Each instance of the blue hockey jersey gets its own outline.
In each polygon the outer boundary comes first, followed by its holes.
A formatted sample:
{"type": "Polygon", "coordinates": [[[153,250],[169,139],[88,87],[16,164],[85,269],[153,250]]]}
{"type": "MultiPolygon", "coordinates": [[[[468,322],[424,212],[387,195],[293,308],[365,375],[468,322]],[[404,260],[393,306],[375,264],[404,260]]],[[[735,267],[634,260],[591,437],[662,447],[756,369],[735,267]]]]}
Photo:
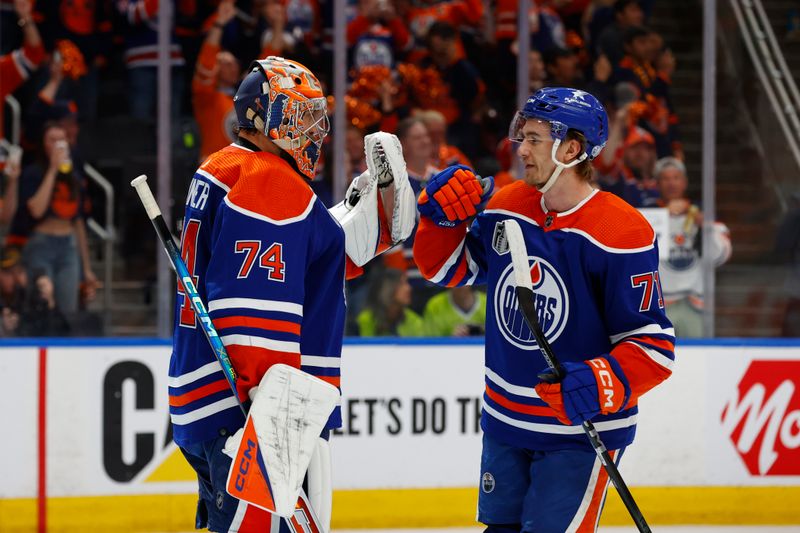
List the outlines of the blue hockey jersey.
{"type": "Polygon", "coordinates": [[[574,208],[563,213],[547,212],[541,192],[521,181],[508,186],[497,193],[467,231],[466,223],[454,228],[442,228],[423,216],[415,239],[414,256],[425,278],[445,286],[488,283],[485,352],[485,386],[482,426],[485,432],[498,440],[524,448],[540,450],[591,448],[580,425],[564,426],[555,418],[553,410],[536,394],[537,374],[548,366],[518,307],[510,256],[497,223],[511,217],[517,220],[522,228],[528,252],[539,323],[561,361],[584,361],[601,355],[609,359],[632,390],[628,401],[617,413],[596,416],[593,421],[608,449],[618,449],[631,443],[635,433],[638,397],[670,375],[674,357],[674,329],[665,314],[658,273],[658,256],[653,229],[637,211],[612,194],[596,191],[574,208]]]}
{"type": "MultiPolygon", "coordinates": [[[[248,399],[248,390],[257,385],[270,365],[284,362],[340,387],[340,361],[345,315],[344,289],[345,255],[343,230],[311,190],[309,184],[280,157],[233,144],[211,155],[194,174],[187,199],[181,243],[182,255],[238,375],[237,388],[241,399],[248,399]]],[[[185,295],[179,291],[176,303],[175,330],[169,372],[170,413],[176,442],[182,445],[218,437],[222,428],[231,433],[243,425],[244,418],[185,295]]],[[[328,429],[339,427],[342,418],[338,406],[328,421],[328,429]]]]}

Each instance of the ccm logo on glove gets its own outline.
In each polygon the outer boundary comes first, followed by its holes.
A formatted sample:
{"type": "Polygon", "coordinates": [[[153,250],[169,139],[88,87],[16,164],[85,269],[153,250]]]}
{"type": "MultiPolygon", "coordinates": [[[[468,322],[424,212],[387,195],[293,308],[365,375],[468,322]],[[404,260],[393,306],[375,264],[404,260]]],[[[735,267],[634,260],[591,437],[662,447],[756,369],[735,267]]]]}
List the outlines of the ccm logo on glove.
{"type": "Polygon", "coordinates": [[[565,362],[562,366],[565,374],[561,382],[551,381],[556,375],[549,369],[540,374],[541,382],[535,388],[541,399],[551,407],[559,421],[568,425],[590,420],[599,414],[608,414],[617,412],[624,406],[626,393],[625,384],[614,372],[608,360],[601,357],[581,362],[565,362]]]}
{"type": "Polygon", "coordinates": [[[595,358],[587,362],[594,373],[598,385],[599,401],[602,415],[618,411],[622,406],[621,404],[624,399],[624,387],[614,375],[605,358],[595,358]]]}

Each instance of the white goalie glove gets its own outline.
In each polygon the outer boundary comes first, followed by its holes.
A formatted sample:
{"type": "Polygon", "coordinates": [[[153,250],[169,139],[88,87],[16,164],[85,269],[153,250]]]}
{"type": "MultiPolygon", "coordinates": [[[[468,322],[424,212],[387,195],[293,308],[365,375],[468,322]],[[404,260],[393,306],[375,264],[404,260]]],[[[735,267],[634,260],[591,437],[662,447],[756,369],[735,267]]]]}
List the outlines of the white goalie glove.
{"type": "Polygon", "coordinates": [[[408,175],[400,141],[396,136],[385,132],[379,132],[365,136],[366,171],[353,180],[346,193],[345,200],[331,208],[329,212],[339,221],[345,232],[347,256],[358,266],[362,266],[378,255],[407,239],[413,230],[417,213],[415,196],[408,180],[408,175]]]}

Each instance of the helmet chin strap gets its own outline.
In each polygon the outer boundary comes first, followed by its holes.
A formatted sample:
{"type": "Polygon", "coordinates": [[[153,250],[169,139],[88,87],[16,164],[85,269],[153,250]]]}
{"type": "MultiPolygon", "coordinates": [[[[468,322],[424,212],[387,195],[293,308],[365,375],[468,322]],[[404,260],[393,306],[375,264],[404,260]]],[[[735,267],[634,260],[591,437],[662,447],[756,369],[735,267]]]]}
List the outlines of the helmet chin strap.
{"type": "Polygon", "coordinates": [[[585,152],[579,157],[570,163],[566,164],[557,160],[556,153],[562,140],[556,139],[553,144],[551,152],[551,159],[556,166],[555,169],[547,181],[539,190],[543,194],[550,190],[555,184],[561,174],[565,169],[573,167],[584,161],[589,155],[585,152]]]}

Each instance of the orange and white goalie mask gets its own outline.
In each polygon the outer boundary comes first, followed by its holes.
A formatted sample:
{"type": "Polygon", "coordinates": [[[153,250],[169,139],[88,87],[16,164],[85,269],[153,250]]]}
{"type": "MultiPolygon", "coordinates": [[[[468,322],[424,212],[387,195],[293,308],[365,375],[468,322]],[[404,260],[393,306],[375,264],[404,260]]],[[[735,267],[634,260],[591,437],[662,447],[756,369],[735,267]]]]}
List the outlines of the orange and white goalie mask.
{"type": "Polygon", "coordinates": [[[314,178],[323,142],[330,129],[330,125],[327,113],[327,103],[318,80],[314,74],[300,63],[279,57],[271,56],[263,60],[254,61],[234,97],[234,103],[239,127],[255,129],[262,132],[294,159],[300,172],[310,179],[314,178]]]}

